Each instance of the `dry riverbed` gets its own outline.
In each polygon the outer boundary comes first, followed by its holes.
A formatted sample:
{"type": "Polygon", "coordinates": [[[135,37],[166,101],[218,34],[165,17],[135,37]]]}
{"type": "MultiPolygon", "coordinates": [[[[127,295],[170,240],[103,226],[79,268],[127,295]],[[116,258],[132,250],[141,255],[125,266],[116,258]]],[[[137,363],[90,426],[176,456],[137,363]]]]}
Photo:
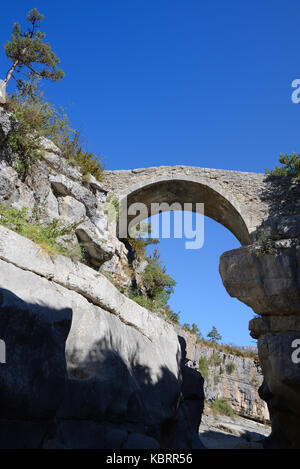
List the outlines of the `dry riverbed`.
{"type": "Polygon", "coordinates": [[[221,415],[216,415],[205,413],[203,415],[199,433],[200,439],[204,446],[208,449],[247,449],[251,448],[256,449],[262,448],[261,440],[270,434],[271,430],[270,426],[268,425],[253,421],[236,415],[232,418],[221,415]]]}

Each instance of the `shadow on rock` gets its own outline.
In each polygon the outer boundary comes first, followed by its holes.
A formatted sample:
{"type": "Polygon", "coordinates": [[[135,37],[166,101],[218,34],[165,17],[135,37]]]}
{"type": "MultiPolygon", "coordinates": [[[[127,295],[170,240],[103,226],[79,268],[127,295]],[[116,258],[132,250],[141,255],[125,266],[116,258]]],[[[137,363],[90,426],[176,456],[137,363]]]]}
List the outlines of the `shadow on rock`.
{"type": "Polygon", "coordinates": [[[161,448],[178,449],[203,448],[198,437],[198,429],[203,408],[203,380],[200,374],[186,367],[182,360],[182,376],[176,376],[166,367],[151,369],[140,362],[139,344],[128,354],[121,355],[123,344],[116,344],[116,340],[111,331],[105,338],[91,344],[84,358],[74,348],[66,352],[66,342],[72,322],[72,312],[71,308],[56,309],[40,304],[27,303],[8,290],[0,289],[0,338],[5,342],[7,359],[0,367],[0,448],[59,448],[156,449],[161,448]]]}

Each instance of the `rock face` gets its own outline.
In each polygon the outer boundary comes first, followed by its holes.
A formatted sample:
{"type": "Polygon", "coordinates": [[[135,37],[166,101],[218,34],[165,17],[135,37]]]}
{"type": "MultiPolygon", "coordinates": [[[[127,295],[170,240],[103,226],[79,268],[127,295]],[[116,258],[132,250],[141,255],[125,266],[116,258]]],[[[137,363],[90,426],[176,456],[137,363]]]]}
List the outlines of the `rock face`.
{"type": "Polygon", "coordinates": [[[43,249],[29,240],[0,225],[0,339],[5,342],[6,362],[0,364],[0,447],[5,448],[167,448],[198,448],[202,446],[198,437],[198,431],[203,405],[203,383],[199,374],[187,369],[182,358],[182,347],[172,326],[121,294],[99,270],[115,272],[118,266],[126,284],[129,280],[126,276],[127,248],[117,238],[111,228],[107,211],[108,189],[91,176],[88,180],[83,178],[78,168],[68,165],[53,142],[43,139],[44,155],[34,163],[25,178],[21,179],[13,167],[13,157],[5,146],[5,140],[10,126],[9,116],[0,108],[0,203],[19,209],[26,207],[30,216],[35,217],[39,224],[48,224],[56,220],[68,225],[75,225],[71,245],[84,245],[90,267],[67,257],[47,254],[43,249]]]}
{"type": "Polygon", "coordinates": [[[187,365],[194,369],[199,370],[199,360],[201,364],[200,369],[204,378],[204,392],[206,401],[210,403],[217,398],[222,399],[226,399],[232,408],[235,414],[264,423],[270,420],[267,405],[261,398],[258,393],[258,388],[262,383],[263,379],[261,370],[258,361],[253,358],[239,356],[221,351],[216,348],[207,346],[197,341],[195,336],[177,325],[175,329],[177,333],[184,337],[186,344],[187,365]],[[205,365],[206,373],[202,372],[205,365]]]}
{"type": "MultiPolygon", "coordinates": [[[[0,201],[18,209],[26,207],[30,216],[34,211],[40,222],[45,223],[58,219],[68,225],[76,223],[74,238],[74,245],[80,242],[85,248],[91,264],[98,268],[102,264],[113,257],[115,252],[114,241],[113,235],[106,230],[106,219],[104,215],[104,204],[107,197],[107,192],[102,186],[91,179],[90,183],[84,182],[78,169],[67,165],[65,161],[56,153],[57,149],[53,144],[35,164],[23,183],[17,173],[11,166],[4,153],[0,154],[0,201]]],[[[45,148],[48,149],[49,143],[45,142],[45,148]]]]}
{"type": "Polygon", "coordinates": [[[263,449],[262,441],[269,435],[270,429],[268,425],[264,424],[238,416],[231,417],[220,415],[216,416],[209,413],[203,415],[200,431],[200,436],[201,440],[208,449],[263,449]]]}
{"type": "Polygon", "coordinates": [[[172,326],[122,295],[103,275],[84,265],[61,256],[49,258],[31,241],[0,226],[0,284],[1,288],[0,307],[0,336],[6,345],[6,363],[0,365],[1,400],[0,417],[0,444],[2,448],[178,448],[201,448],[198,436],[203,400],[200,374],[190,375],[193,370],[186,369],[181,360],[181,347],[172,326]]]}
{"type": "MultiPolygon", "coordinates": [[[[251,320],[249,326],[252,336],[258,339],[258,346],[259,358],[263,373],[264,379],[259,391],[262,398],[267,402],[270,414],[272,426],[272,433],[265,443],[265,447],[278,448],[300,448],[300,366],[297,352],[300,342],[299,316],[300,312],[300,285],[299,238],[295,238],[273,241],[267,245],[254,245],[224,253],[221,258],[220,271],[225,286],[231,296],[235,296],[253,308],[255,312],[261,316],[251,320]]],[[[287,226],[285,232],[290,233],[291,229],[287,226]]]]}
{"type": "MultiPolygon", "coordinates": [[[[186,368],[185,345],[170,325],[122,295],[101,273],[105,270],[120,275],[125,287],[130,280],[126,273],[127,248],[117,237],[107,213],[107,203],[112,191],[129,203],[143,201],[148,208],[153,202],[182,203],[205,203],[205,213],[231,230],[244,246],[240,249],[226,253],[221,257],[220,272],[228,293],[249,305],[260,316],[250,322],[251,335],[258,339],[259,358],[264,377],[259,394],[267,402],[272,423],[272,434],[265,444],[270,447],[300,448],[300,377],[298,358],[293,359],[294,346],[300,338],[300,283],[299,279],[300,191],[299,179],[182,166],[106,172],[103,184],[91,177],[88,181],[82,177],[79,168],[68,165],[53,142],[43,139],[44,155],[34,163],[24,179],[12,167],[14,156],[6,144],[10,123],[9,115],[0,107],[0,202],[19,209],[26,207],[30,216],[36,216],[40,223],[50,223],[56,219],[75,226],[71,241],[73,246],[84,245],[90,268],[65,257],[50,258],[32,242],[2,227],[0,231],[0,280],[1,294],[0,339],[6,342],[7,363],[0,363],[0,438],[2,447],[75,447],[118,448],[149,447],[184,448],[199,447],[197,432],[203,406],[203,383],[195,370],[186,368]]],[[[237,405],[251,413],[260,413],[247,405],[248,387],[237,405]]],[[[236,394],[228,380],[222,384],[234,400],[236,394]]],[[[121,203],[120,219],[124,211],[121,203]]]]}

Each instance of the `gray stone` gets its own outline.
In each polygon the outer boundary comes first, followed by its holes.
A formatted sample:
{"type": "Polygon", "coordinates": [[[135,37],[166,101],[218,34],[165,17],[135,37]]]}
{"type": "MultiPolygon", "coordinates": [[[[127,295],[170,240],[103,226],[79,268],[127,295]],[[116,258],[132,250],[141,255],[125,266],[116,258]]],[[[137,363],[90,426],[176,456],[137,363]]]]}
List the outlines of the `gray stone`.
{"type": "MultiPolygon", "coordinates": [[[[65,391],[65,383],[67,378],[64,353],[65,341],[71,325],[71,311],[68,307],[59,309],[49,302],[47,306],[30,301],[31,293],[36,287],[33,274],[28,274],[28,280],[22,288],[28,288],[22,299],[18,295],[13,293],[10,284],[16,282],[23,282],[18,269],[1,261],[1,271],[0,284],[1,288],[0,305],[1,310],[0,321],[0,336],[6,345],[6,363],[0,366],[0,376],[1,418],[18,419],[44,419],[52,417],[56,412],[60,404],[65,391]]],[[[45,279],[40,286],[41,299],[46,293],[48,283],[45,279]]]]}
{"type": "MultiPolygon", "coordinates": [[[[177,337],[171,325],[167,323],[158,316],[150,312],[125,296],[120,293],[108,280],[103,274],[97,272],[85,265],[60,255],[51,258],[38,246],[28,239],[0,226],[0,259],[17,266],[21,269],[26,271],[30,271],[42,277],[50,279],[69,290],[77,292],[90,302],[107,310],[112,314],[118,317],[123,323],[131,326],[137,329],[151,341],[157,336],[161,336],[169,335],[176,346],[172,353],[176,355],[179,345],[177,341],[177,337]]],[[[163,339],[161,345],[163,354],[167,352],[167,348],[164,345],[163,339]]],[[[172,367],[175,373],[176,367],[172,367]]],[[[176,364],[176,360],[172,363],[176,364]]]]}
{"type": "Polygon", "coordinates": [[[265,334],[259,338],[259,355],[262,368],[264,375],[264,382],[260,389],[261,396],[265,399],[268,404],[272,423],[272,432],[264,447],[286,448],[293,449],[300,447],[300,402],[299,398],[300,390],[299,364],[294,362],[292,358],[292,354],[294,350],[292,344],[295,339],[300,342],[300,332],[292,333],[265,334]]]}
{"type": "MultiPolygon", "coordinates": [[[[8,342],[7,357],[11,364],[1,382],[1,416],[18,417],[30,421],[40,415],[49,422],[55,416],[58,424],[43,440],[46,447],[95,447],[100,448],[105,446],[105,422],[130,426],[133,433],[141,433],[133,429],[145,425],[165,441],[166,437],[160,429],[174,417],[174,402],[180,399],[180,385],[179,346],[176,334],[171,327],[161,319],[120,294],[101,274],[97,277],[92,269],[77,264],[61,256],[52,260],[42,255],[31,241],[1,227],[1,245],[0,264],[0,286],[7,291],[1,304],[1,316],[6,327],[0,330],[0,335],[8,342]],[[79,288],[80,276],[86,285],[91,281],[91,294],[95,295],[92,305],[92,297],[79,288]],[[104,296],[101,307],[96,306],[98,289],[104,296]],[[65,347],[64,342],[70,323],[70,312],[72,312],[72,323],[65,347]],[[112,315],[112,297],[117,309],[112,315]],[[109,288],[102,288],[99,284],[99,278],[109,288]],[[15,359],[10,361],[14,347],[16,351],[15,359]],[[128,304],[128,315],[125,320],[126,300],[128,304]],[[66,375],[65,349],[66,351],[68,379],[66,375]],[[144,335],[143,330],[149,334],[151,339],[144,335]],[[118,298],[123,301],[117,306],[118,298]],[[94,437],[94,433],[98,434],[99,440],[94,437]],[[71,281],[72,269],[75,275],[71,281]],[[19,352],[18,344],[23,344],[19,352]],[[23,353],[23,359],[18,358],[23,353]]],[[[137,445],[146,445],[153,449],[153,440],[135,436],[127,441],[131,448],[137,445]]]]}
{"type": "Polygon", "coordinates": [[[98,267],[113,256],[114,252],[114,246],[103,237],[102,239],[99,235],[99,231],[95,225],[89,220],[87,220],[76,227],[75,231],[80,241],[88,253],[89,254],[91,263],[98,267]]]}
{"type": "Polygon", "coordinates": [[[50,140],[42,136],[39,140],[40,144],[46,152],[54,154],[60,155],[61,153],[60,149],[50,140]]]}
{"type": "Polygon", "coordinates": [[[0,106],[0,145],[3,143],[2,138],[6,136],[11,129],[11,123],[10,119],[11,113],[8,112],[3,109],[1,105],[0,106]]]}
{"type": "Polygon", "coordinates": [[[120,199],[127,198],[128,205],[135,202],[142,202],[146,204],[150,214],[150,206],[152,202],[164,203],[188,203],[203,202],[205,206],[205,214],[228,228],[239,240],[244,246],[261,237],[261,229],[269,219],[277,219],[276,226],[276,236],[280,238],[290,237],[291,232],[296,233],[298,229],[293,221],[293,227],[290,226],[290,220],[300,212],[300,187],[299,178],[279,177],[253,173],[204,168],[185,166],[159,166],[161,167],[144,168],[132,170],[105,171],[103,181],[108,190],[114,192],[120,199]],[[281,217],[286,217],[282,222],[281,217]]]}
{"type": "Polygon", "coordinates": [[[93,175],[90,175],[89,181],[88,183],[91,188],[101,193],[101,192],[107,194],[107,190],[102,183],[97,180],[93,175]]]}
{"type": "Polygon", "coordinates": [[[4,160],[0,161],[0,199],[1,201],[8,200],[14,191],[16,187],[18,178],[18,175],[16,171],[4,161],[2,161],[4,160]]]}
{"type": "Polygon", "coordinates": [[[261,336],[270,332],[274,333],[283,332],[295,332],[300,330],[300,316],[290,316],[271,316],[257,317],[252,319],[249,323],[249,327],[250,333],[253,338],[257,339],[261,336]]]}
{"type": "Polygon", "coordinates": [[[245,247],[227,252],[222,255],[220,261],[220,272],[223,283],[229,294],[238,298],[253,309],[257,314],[284,315],[298,315],[300,311],[300,243],[295,241],[289,247],[283,248],[275,245],[270,252],[264,252],[263,247],[259,245],[245,247]]]}
{"type": "Polygon", "coordinates": [[[28,213],[31,214],[33,208],[35,203],[33,192],[29,189],[27,185],[22,182],[18,179],[18,175],[16,171],[4,161],[0,161],[0,203],[3,202],[17,209],[20,209],[24,207],[28,208],[28,213]]]}
{"type": "Polygon", "coordinates": [[[59,215],[68,223],[75,223],[83,220],[86,216],[86,210],[84,205],[80,202],[70,196],[63,197],[57,197],[59,215]]]}
{"type": "Polygon", "coordinates": [[[292,360],[293,349],[292,344],[294,340],[300,341],[300,333],[298,320],[300,309],[300,266],[299,257],[300,247],[298,238],[283,243],[279,241],[270,245],[259,244],[228,252],[222,255],[220,265],[220,271],[224,285],[231,296],[235,296],[253,308],[256,313],[262,315],[262,318],[254,318],[249,324],[252,336],[259,338],[258,343],[259,359],[264,379],[259,391],[261,398],[265,400],[268,406],[272,427],[272,433],[264,443],[265,448],[300,448],[300,410],[299,406],[300,382],[299,365],[292,360]]]}
{"type": "Polygon", "coordinates": [[[72,196],[72,197],[85,205],[87,212],[88,216],[96,215],[97,211],[97,200],[93,194],[86,188],[76,181],[74,181],[62,174],[58,175],[48,177],[55,191],[58,196],[72,196]]]}
{"type": "Polygon", "coordinates": [[[57,198],[54,196],[53,192],[49,189],[48,193],[44,199],[42,203],[42,212],[41,216],[39,220],[40,223],[44,222],[49,222],[53,220],[54,219],[58,219],[60,215],[59,212],[59,206],[57,198]]]}

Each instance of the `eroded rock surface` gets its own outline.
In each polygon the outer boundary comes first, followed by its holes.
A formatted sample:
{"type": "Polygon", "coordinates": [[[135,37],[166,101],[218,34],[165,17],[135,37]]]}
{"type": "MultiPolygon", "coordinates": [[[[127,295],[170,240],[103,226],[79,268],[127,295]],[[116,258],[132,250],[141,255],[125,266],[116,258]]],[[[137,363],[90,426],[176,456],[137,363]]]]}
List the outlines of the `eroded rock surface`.
{"type": "Polygon", "coordinates": [[[205,399],[207,403],[211,403],[216,399],[225,399],[229,404],[235,414],[261,422],[269,422],[269,414],[266,402],[262,400],[258,393],[258,388],[262,384],[263,380],[262,372],[259,364],[258,359],[245,357],[223,352],[213,347],[209,347],[198,341],[195,335],[191,334],[180,327],[176,326],[175,330],[184,337],[186,344],[186,353],[188,366],[198,371],[199,369],[199,360],[204,359],[207,366],[207,372],[204,377],[204,389],[205,399]]]}
{"type": "MultiPolygon", "coordinates": [[[[259,356],[264,378],[260,393],[268,405],[272,422],[272,433],[266,444],[270,447],[300,447],[299,364],[291,361],[292,347],[290,343],[299,338],[300,289],[299,278],[300,188],[299,179],[181,166],[105,172],[103,183],[83,178],[78,168],[68,165],[53,142],[43,139],[44,155],[34,163],[25,178],[20,178],[12,166],[14,156],[6,144],[10,123],[9,115],[0,108],[0,202],[19,209],[25,207],[44,224],[56,220],[77,224],[72,241],[73,245],[84,244],[91,268],[62,257],[50,258],[33,243],[4,228],[0,228],[0,269],[1,303],[0,337],[7,341],[7,364],[0,364],[1,395],[0,438],[2,447],[103,447],[108,448],[157,447],[182,448],[199,447],[195,431],[200,421],[203,402],[200,378],[195,370],[187,371],[181,357],[182,351],[175,331],[162,320],[122,295],[99,271],[119,275],[125,287],[131,282],[125,270],[129,252],[109,226],[104,207],[111,191],[131,203],[143,201],[149,207],[152,202],[205,203],[205,214],[229,228],[245,247],[222,255],[220,269],[224,284],[229,293],[249,305],[260,316],[250,322],[251,335],[258,339],[259,356]],[[36,399],[29,403],[31,391],[36,399]]],[[[141,266],[135,266],[138,276],[141,266]]]]}
{"type": "Polygon", "coordinates": [[[185,378],[178,339],[173,327],[154,314],[149,312],[121,294],[103,275],[84,265],[61,256],[50,257],[31,241],[5,228],[0,227],[0,301],[0,337],[6,342],[6,363],[0,365],[1,400],[0,415],[0,444],[2,448],[160,448],[201,448],[197,432],[203,405],[203,398],[194,408],[191,388],[197,389],[200,377],[185,378]]]}
{"type": "MultiPolygon", "coordinates": [[[[265,447],[274,448],[300,448],[300,361],[292,357],[296,344],[300,345],[300,330],[299,326],[300,306],[300,285],[299,238],[291,238],[260,245],[254,245],[228,252],[222,255],[220,265],[220,272],[225,286],[231,296],[235,296],[252,308],[260,316],[251,320],[249,324],[251,335],[258,339],[258,348],[260,364],[264,375],[264,380],[259,391],[262,398],[267,402],[270,414],[272,426],[272,432],[269,438],[264,443],[265,447]]],[[[291,233],[287,227],[286,232],[291,233]]]]}

